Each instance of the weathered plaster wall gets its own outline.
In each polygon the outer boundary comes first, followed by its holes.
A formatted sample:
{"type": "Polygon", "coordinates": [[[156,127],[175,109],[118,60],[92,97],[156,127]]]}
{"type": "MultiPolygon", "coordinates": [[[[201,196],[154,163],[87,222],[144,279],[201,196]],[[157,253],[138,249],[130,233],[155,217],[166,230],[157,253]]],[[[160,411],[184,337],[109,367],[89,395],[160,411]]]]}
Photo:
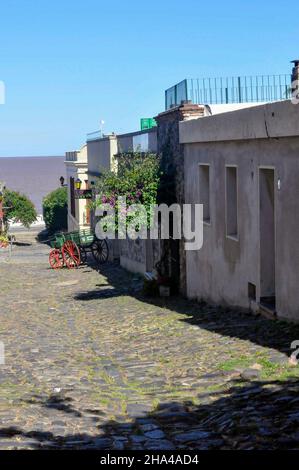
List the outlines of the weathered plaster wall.
{"type": "Polygon", "coordinates": [[[161,256],[161,251],[160,240],[140,240],[142,239],[135,240],[128,239],[124,240],[119,240],[118,243],[120,260],[120,264],[126,269],[132,272],[137,272],[143,274],[146,272],[152,272],[155,268],[156,263],[160,260],[161,256]]]}
{"type": "Polygon", "coordinates": [[[299,291],[298,287],[299,271],[299,138],[299,107],[287,102],[281,102],[259,107],[181,124],[181,138],[185,143],[185,195],[186,203],[200,202],[199,195],[199,163],[210,163],[210,225],[204,224],[204,244],[201,250],[187,252],[187,293],[190,298],[204,299],[212,302],[250,308],[251,303],[248,297],[248,282],[256,285],[257,301],[260,296],[260,221],[259,168],[274,168],[275,257],[276,310],[279,317],[299,320],[299,291]],[[238,240],[226,237],[225,172],[225,165],[236,165],[238,170],[238,240]],[[277,187],[280,179],[280,191],[277,187]]]}
{"type": "Polygon", "coordinates": [[[120,252],[120,265],[132,272],[138,272],[142,274],[146,272],[146,258],[145,245],[144,240],[136,239],[138,240],[125,239],[127,240],[119,240],[120,252]]]}

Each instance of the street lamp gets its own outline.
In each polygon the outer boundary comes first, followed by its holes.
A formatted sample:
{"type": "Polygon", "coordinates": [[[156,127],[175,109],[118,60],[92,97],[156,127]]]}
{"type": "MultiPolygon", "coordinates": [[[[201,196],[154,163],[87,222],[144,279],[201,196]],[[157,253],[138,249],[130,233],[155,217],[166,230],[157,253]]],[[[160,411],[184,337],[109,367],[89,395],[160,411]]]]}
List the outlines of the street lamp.
{"type": "Polygon", "coordinates": [[[81,188],[82,182],[79,178],[75,181],[75,188],[78,190],[82,189],[81,188]]]}
{"type": "Polygon", "coordinates": [[[62,175],[59,180],[60,180],[61,187],[62,186],[64,186],[64,183],[65,179],[62,175]]]}

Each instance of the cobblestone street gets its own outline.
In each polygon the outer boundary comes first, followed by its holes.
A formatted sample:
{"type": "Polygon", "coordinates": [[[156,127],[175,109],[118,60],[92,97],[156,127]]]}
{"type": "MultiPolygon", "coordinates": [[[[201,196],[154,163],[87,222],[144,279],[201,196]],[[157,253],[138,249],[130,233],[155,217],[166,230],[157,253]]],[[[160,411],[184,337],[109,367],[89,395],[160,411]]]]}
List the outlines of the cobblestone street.
{"type": "Polygon", "coordinates": [[[138,276],[127,273],[114,264],[107,264],[98,271],[92,267],[84,266],[77,270],[50,270],[48,264],[49,247],[35,242],[32,236],[27,238],[20,232],[9,262],[2,253],[0,261],[1,295],[0,318],[0,340],[5,344],[5,364],[0,366],[0,449],[44,448],[125,449],[299,449],[299,368],[289,363],[291,341],[299,339],[299,327],[224,309],[189,302],[179,298],[161,299],[143,298],[140,291],[141,282],[138,276]]]}

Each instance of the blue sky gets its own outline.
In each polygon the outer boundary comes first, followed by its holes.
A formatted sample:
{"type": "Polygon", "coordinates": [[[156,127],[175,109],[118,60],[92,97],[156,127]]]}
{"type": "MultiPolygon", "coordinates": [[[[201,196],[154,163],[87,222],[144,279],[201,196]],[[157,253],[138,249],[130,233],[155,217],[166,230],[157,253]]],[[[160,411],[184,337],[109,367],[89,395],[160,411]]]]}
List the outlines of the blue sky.
{"type": "Polygon", "coordinates": [[[208,2],[199,0],[110,1],[92,0],[10,0],[1,3],[0,18],[0,79],[6,84],[6,104],[0,107],[0,156],[33,155],[61,155],[67,150],[78,149],[84,142],[86,133],[98,129],[100,120],[105,120],[104,131],[127,132],[138,129],[140,117],[153,116],[164,109],[164,90],[184,78],[229,75],[290,73],[290,60],[299,57],[298,34],[298,20],[299,6],[295,2],[290,9],[283,1],[255,0],[244,2],[233,0],[208,2]]]}

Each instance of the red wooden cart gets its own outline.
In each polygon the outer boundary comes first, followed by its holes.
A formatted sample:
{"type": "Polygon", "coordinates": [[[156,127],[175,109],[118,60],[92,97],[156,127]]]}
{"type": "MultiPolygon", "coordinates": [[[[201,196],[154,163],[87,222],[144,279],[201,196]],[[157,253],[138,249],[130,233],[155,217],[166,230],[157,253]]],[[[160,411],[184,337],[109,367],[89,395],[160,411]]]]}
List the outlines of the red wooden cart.
{"type": "Polygon", "coordinates": [[[65,266],[69,269],[77,268],[81,263],[85,263],[87,260],[87,254],[90,252],[97,263],[103,263],[108,260],[109,252],[107,241],[98,239],[92,231],[87,229],[74,232],[56,234],[55,238],[51,242],[52,249],[49,256],[49,260],[50,266],[54,269],[59,269],[65,266]]]}

